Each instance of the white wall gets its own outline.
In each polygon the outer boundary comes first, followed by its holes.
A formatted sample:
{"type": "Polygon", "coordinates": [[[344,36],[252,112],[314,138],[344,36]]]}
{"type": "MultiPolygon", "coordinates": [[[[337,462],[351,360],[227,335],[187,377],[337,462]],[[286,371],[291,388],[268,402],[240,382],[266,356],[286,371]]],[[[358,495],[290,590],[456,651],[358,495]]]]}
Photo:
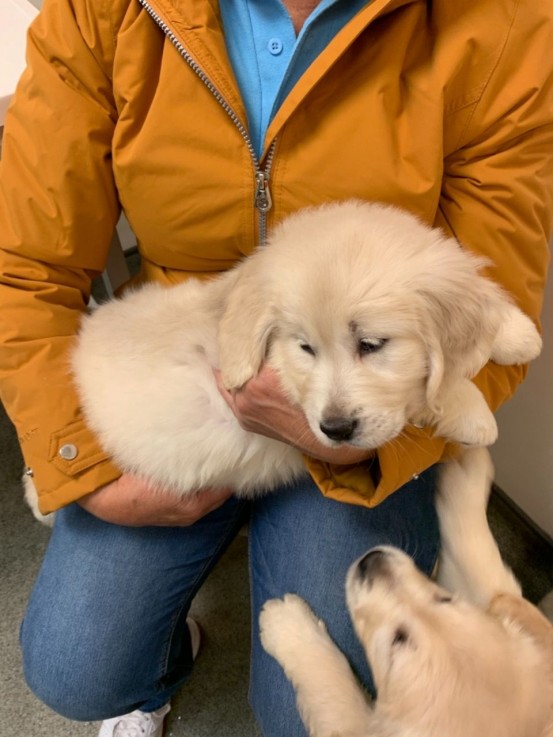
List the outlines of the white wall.
{"type": "Polygon", "coordinates": [[[553,268],[549,278],[542,319],[544,343],[543,353],[531,366],[526,380],[517,392],[514,398],[500,409],[497,415],[499,427],[499,438],[492,451],[496,469],[496,484],[544,531],[553,538],[553,268]]]}

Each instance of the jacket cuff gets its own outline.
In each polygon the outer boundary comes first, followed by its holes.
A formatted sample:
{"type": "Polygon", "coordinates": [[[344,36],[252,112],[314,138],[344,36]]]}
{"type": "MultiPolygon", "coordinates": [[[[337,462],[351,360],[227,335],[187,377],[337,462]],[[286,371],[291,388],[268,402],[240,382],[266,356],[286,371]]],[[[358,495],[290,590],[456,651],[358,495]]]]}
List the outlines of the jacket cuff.
{"type": "Polygon", "coordinates": [[[38,495],[39,510],[44,514],[54,511],[117,479],[123,473],[112,461],[81,418],[50,434],[47,453],[40,452],[42,445],[39,431],[21,445],[27,466],[27,473],[31,473],[38,495]]]}

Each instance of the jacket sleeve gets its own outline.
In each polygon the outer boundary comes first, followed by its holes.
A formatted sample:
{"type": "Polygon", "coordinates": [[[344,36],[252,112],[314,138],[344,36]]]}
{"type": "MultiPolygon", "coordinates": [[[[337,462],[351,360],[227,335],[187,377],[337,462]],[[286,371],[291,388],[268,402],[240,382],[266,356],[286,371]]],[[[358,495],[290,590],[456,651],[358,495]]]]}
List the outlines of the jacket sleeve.
{"type": "MultiPolygon", "coordinates": [[[[444,123],[444,139],[454,130],[457,138],[445,156],[442,188],[436,224],[457,238],[462,246],[488,258],[491,264],[488,275],[505,287],[522,310],[538,323],[550,257],[549,250],[553,215],[553,24],[550,1],[543,5],[532,0],[521,0],[514,4],[516,10],[488,78],[484,79],[475,104],[467,107],[466,115],[456,115],[463,123],[462,129],[450,127],[447,111],[444,123]]],[[[395,489],[410,479],[409,444],[415,442],[421,452],[426,451],[425,467],[451,454],[455,447],[410,427],[402,448],[402,440],[379,450],[379,459],[382,476],[394,481],[395,489]],[[404,468],[394,472],[398,458],[405,458],[404,468]]],[[[526,374],[526,366],[500,366],[490,362],[474,379],[493,411],[511,397],[526,374]]],[[[377,488],[376,498],[381,499],[394,488],[377,488]]]]}
{"type": "MultiPolygon", "coordinates": [[[[491,263],[488,275],[505,287],[522,310],[538,324],[550,257],[549,250],[553,216],[553,21],[550,2],[542,4],[527,0],[523,0],[517,4],[517,11],[496,65],[484,86],[478,102],[468,120],[455,151],[446,157],[438,224],[454,235],[463,246],[487,257],[491,263]]],[[[526,373],[526,367],[504,367],[489,363],[474,380],[494,410],[513,394],[526,373]]]]}
{"type": "Polygon", "coordinates": [[[28,33],[27,66],[7,114],[0,167],[0,397],[17,431],[26,465],[32,470],[43,513],[55,510],[121,475],[84,425],[69,370],[68,353],[89,298],[92,278],[102,271],[120,210],[110,162],[111,141],[116,115],[109,72],[113,53],[100,39],[114,39],[109,24],[109,0],[48,0],[28,33]]]}
{"type": "MultiPolygon", "coordinates": [[[[523,311],[538,323],[550,257],[549,250],[553,216],[553,26],[550,0],[543,4],[530,0],[520,0],[489,77],[483,81],[475,102],[458,100],[444,120],[444,139],[456,137],[445,156],[442,187],[436,224],[458,239],[462,246],[488,258],[491,263],[489,275],[506,288],[523,311]]],[[[456,453],[454,445],[432,435],[429,429],[408,426],[401,437],[377,450],[378,463],[364,464],[363,468],[335,467],[307,458],[308,467],[322,480],[319,485],[324,494],[353,503],[375,506],[427,467],[456,453]]],[[[506,367],[490,363],[474,378],[493,411],[513,395],[526,373],[526,366],[506,367]]]]}

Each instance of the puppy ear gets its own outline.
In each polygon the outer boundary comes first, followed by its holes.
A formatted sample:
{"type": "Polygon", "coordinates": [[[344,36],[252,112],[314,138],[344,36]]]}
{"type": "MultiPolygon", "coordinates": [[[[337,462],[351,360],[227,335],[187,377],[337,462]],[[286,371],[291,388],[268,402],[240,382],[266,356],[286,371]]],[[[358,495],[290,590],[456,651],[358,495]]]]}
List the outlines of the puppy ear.
{"type": "Polygon", "coordinates": [[[508,592],[503,592],[496,595],[492,600],[488,608],[490,614],[501,620],[518,624],[523,631],[528,633],[537,641],[553,656],[553,625],[537,608],[521,596],[508,592]]]}
{"type": "Polygon", "coordinates": [[[450,285],[443,288],[437,285],[424,295],[425,309],[426,314],[423,320],[424,341],[427,347],[428,359],[428,374],[426,392],[428,405],[434,408],[440,394],[444,381],[451,381],[452,377],[472,378],[491,357],[493,341],[497,331],[496,311],[487,309],[488,302],[476,286],[485,280],[472,274],[472,279],[461,285],[464,280],[456,280],[455,289],[450,285]]]}
{"type": "Polygon", "coordinates": [[[218,330],[219,359],[223,385],[228,389],[241,387],[258,372],[268,350],[270,338],[277,325],[277,309],[270,295],[271,289],[264,276],[262,269],[256,268],[255,259],[250,259],[238,267],[238,278],[229,294],[218,330]]]}
{"type": "Polygon", "coordinates": [[[425,339],[428,355],[428,373],[426,389],[427,414],[423,418],[435,425],[439,434],[467,445],[490,445],[497,438],[497,424],[482,395],[472,383],[468,382],[490,359],[503,364],[524,363],[536,357],[541,349],[541,339],[532,321],[517,308],[505,292],[494,282],[478,273],[484,262],[458,249],[447,269],[439,269],[433,275],[433,285],[425,285],[418,291],[423,300],[425,339]]]}
{"type": "Polygon", "coordinates": [[[429,357],[428,399],[431,403],[437,395],[444,379],[453,376],[472,378],[491,359],[496,357],[506,363],[513,363],[520,356],[537,355],[541,346],[541,341],[531,321],[518,310],[499,286],[479,272],[486,262],[463,250],[453,241],[455,252],[451,251],[437,264],[435,269],[426,273],[417,291],[422,303],[422,324],[429,357]]]}
{"type": "Polygon", "coordinates": [[[435,338],[428,339],[428,363],[429,369],[426,388],[426,406],[420,414],[414,416],[414,422],[423,426],[427,424],[434,425],[438,435],[468,446],[484,446],[492,444],[497,438],[497,423],[482,394],[472,382],[450,369],[446,371],[443,351],[440,341],[435,338]]]}
{"type": "Polygon", "coordinates": [[[440,307],[431,311],[431,326],[426,340],[429,356],[429,375],[427,391],[429,400],[436,396],[445,375],[453,374],[471,378],[490,360],[503,365],[510,365],[526,363],[536,358],[542,350],[542,340],[534,323],[517,307],[500,287],[485,277],[476,274],[459,289],[440,291],[439,285],[428,298],[440,307]]]}
{"type": "Polygon", "coordinates": [[[428,407],[435,411],[441,411],[438,401],[440,390],[444,380],[445,366],[444,356],[441,343],[438,336],[433,329],[426,332],[425,343],[427,348],[428,362],[428,371],[426,387],[426,398],[428,407]]]}

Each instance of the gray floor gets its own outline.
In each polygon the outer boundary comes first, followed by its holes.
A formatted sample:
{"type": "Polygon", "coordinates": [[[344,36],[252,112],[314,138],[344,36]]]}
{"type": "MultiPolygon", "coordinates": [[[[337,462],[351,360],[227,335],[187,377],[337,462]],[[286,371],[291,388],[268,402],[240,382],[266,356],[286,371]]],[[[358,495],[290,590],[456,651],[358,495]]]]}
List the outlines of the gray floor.
{"type": "MultiPolygon", "coordinates": [[[[168,737],[257,737],[258,733],[247,704],[249,632],[249,598],[247,576],[246,538],[239,535],[195,601],[194,610],[206,633],[204,644],[192,679],[174,700],[167,733],[168,737]]],[[[32,583],[49,537],[49,530],[36,522],[24,505],[19,481],[22,463],[13,429],[0,406],[0,600],[2,615],[0,622],[0,737],[11,737],[22,734],[26,737],[96,737],[98,724],[77,724],[58,717],[38,702],[28,690],[22,678],[17,640],[19,624],[32,583]]],[[[522,582],[526,596],[536,603],[553,587],[553,550],[549,543],[539,536],[517,516],[500,495],[495,494],[490,505],[490,522],[504,555],[522,582]]]]}

